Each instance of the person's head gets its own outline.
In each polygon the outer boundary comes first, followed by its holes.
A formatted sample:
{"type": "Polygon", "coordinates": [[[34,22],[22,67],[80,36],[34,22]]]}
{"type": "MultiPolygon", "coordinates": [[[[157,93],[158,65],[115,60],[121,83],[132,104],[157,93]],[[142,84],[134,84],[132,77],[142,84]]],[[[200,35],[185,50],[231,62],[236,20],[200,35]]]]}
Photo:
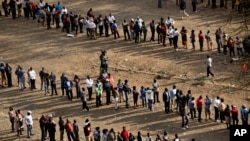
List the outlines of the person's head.
{"type": "Polygon", "coordinates": [[[136,86],[133,86],[133,90],[136,90],[136,86]]]}
{"type": "Polygon", "coordinates": [[[124,19],[124,23],[126,23],[126,19],[124,19]]]}
{"type": "Polygon", "coordinates": [[[202,34],[202,33],[201,29],[199,33],[202,34]]]}
{"type": "Polygon", "coordinates": [[[173,89],[176,89],[176,87],[177,86],[173,85],[173,89]]]}
{"type": "Polygon", "coordinates": [[[207,33],[210,33],[210,30],[208,30],[207,33]]]}
{"type": "Polygon", "coordinates": [[[191,141],[195,141],[195,139],[193,137],[191,141]]]}
{"type": "Polygon", "coordinates": [[[168,88],[165,88],[165,91],[168,92],[168,88]]]}
{"type": "Polygon", "coordinates": [[[85,89],[86,88],[82,87],[82,91],[85,91],[85,89]]]}
{"type": "Polygon", "coordinates": [[[141,89],[144,89],[144,86],[141,86],[141,89]]]}
{"type": "Polygon", "coordinates": [[[191,98],[192,102],[195,98],[193,97],[191,98]]]}
{"type": "Polygon", "coordinates": [[[155,79],[153,79],[153,81],[155,84],[157,80],[155,79]]]}
{"type": "Polygon", "coordinates": [[[220,97],[218,96],[215,98],[220,99],[220,97]]]}
{"type": "Polygon", "coordinates": [[[31,115],[32,112],[29,110],[28,112],[27,110],[27,115],[31,115]]]}
{"type": "Polygon", "coordinates": [[[194,33],[194,30],[191,30],[191,33],[194,33]]]}
{"type": "Polygon", "coordinates": [[[74,123],[76,123],[77,122],[74,118],[74,123]]]}
{"type": "Polygon", "coordinates": [[[226,108],[230,109],[229,108],[229,105],[227,103],[226,108]]]}
{"type": "Polygon", "coordinates": [[[222,102],[224,102],[224,99],[222,98],[219,100],[222,102]]]}
{"type": "Polygon", "coordinates": [[[150,135],[149,131],[147,134],[148,138],[150,135]]]}
{"type": "Polygon", "coordinates": [[[123,82],[128,83],[128,80],[127,79],[123,82]]]}
{"type": "Polygon", "coordinates": [[[87,79],[90,79],[90,77],[91,76],[87,75],[87,79]]]}
{"type": "Polygon", "coordinates": [[[167,135],[167,131],[165,129],[164,131],[164,135],[167,135]]]}
{"type": "Polygon", "coordinates": [[[175,138],[178,138],[178,134],[175,134],[175,138]]]}
{"type": "Polygon", "coordinates": [[[13,109],[13,107],[9,107],[9,110],[12,111],[13,109]]]}
{"type": "Polygon", "coordinates": [[[191,90],[188,90],[188,94],[191,94],[191,90]]]}
{"type": "Polygon", "coordinates": [[[156,138],[159,139],[160,139],[160,135],[158,133],[156,138]]]}
{"type": "Polygon", "coordinates": [[[199,99],[202,99],[202,96],[200,94],[199,99]]]}
{"type": "Polygon", "coordinates": [[[209,98],[208,94],[207,96],[206,94],[206,98],[209,98]]]}
{"type": "Polygon", "coordinates": [[[124,127],[123,125],[123,131],[127,130],[126,129],[125,125],[124,127]]]}
{"type": "Polygon", "coordinates": [[[62,120],[62,116],[59,116],[59,120],[62,120]]]}
{"type": "Polygon", "coordinates": [[[138,136],[142,135],[141,134],[140,130],[139,132],[138,130],[138,136]]]}
{"type": "Polygon", "coordinates": [[[207,58],[210,58],[210,55],[207,55],[207,58]]]}

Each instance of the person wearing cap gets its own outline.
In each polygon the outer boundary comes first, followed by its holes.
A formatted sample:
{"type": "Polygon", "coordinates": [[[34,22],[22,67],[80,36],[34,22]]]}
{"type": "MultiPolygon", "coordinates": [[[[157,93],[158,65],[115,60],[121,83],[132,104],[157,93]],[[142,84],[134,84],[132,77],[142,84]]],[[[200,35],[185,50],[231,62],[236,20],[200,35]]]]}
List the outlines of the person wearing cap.
{"type": "Polygon", "coordinates": [[[33,112],[29,111],[28,111],[26,116],[25,117],[25,122],[27,126],[27,137],[30,138],[32,134],[33,135],[34,135],[32,131],[33,123],[33,119],[31,113],[33,112]]]}
{"type": "Polygon", "coordinates": [[[248,107],[247,109],[245,104],[243,104],[240,109],[241,115],[242,125],[248,125],[248,118],[249,112],[248,107]]]}
{"type": "Polygon", "coordinates": [[[234,125],[238,125],[238,120],[239,122],[238,117],[238,110],[236,106],[234,105],[231,106],[232,110],[231,108],[232,123],[234,125]]]}

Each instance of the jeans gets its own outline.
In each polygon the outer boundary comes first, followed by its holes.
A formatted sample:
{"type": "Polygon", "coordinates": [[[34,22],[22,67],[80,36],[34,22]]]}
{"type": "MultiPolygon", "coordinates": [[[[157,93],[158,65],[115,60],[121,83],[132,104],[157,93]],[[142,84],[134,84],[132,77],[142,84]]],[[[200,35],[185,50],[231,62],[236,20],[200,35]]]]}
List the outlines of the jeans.
{"type": "Polygon", "coordinates": [[[217,47],[218,53],[221,53],[221,39],[216,39],[217,47]]]}
{"type": "Polygon", "coordinates": [[[44,141],[45,139],[45,127],[40,127],[41,131],[41,141],[44,141]]]}
{"type": "Polygon", "coordinates": [[[198,121],[201,121],[201,116],[202,108],[197,108],[198,114],[198,121]]]}
{"type": "Polygon", "coordinates": [[[129,105],[128,100],[129,102],[129,92],[125,91],[125,95],[126,107],[130,106],[129,105]]]}
{"type": "Polygon", "coordinates": [[[32,125],[27,125],[27,135],[29,138],[32,134],[33,136],[32,129],[32,125]]]}
{"type": "Polygon", "coordinates": [[[196,116],[196,109],[194,108],[192,109],[190,109],[191,119],[194,119],[196,116]]]}
{"type": "Polygon", "coordinates": [[[218,118],[219,120],[219,112],[218,107],[214,107],[215,113],[215,122],[218,118]]]}
{"type": "Polygon", "coordinates": [[[192,44],[192,48],[195,49],[195,42],[191,42],[192,44]]]}
{"type": "Polygon", "coordinates": [[[182,118],[182,127],[186,127],[187,126],[189,121],[187,115],[183,115],[182,118]]]}
{"type": "Polygon", "coordinates": [[[165,113],[169,113],[170,109],[170,102],[169,101],[165,101],[164,103],[165,109],[165,113]]]}

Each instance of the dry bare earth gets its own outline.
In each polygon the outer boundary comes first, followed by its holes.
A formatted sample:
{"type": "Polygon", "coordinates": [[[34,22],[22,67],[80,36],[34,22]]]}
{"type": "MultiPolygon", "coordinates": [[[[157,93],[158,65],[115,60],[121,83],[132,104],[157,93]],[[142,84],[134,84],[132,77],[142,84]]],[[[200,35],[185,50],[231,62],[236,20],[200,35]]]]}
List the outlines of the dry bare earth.
{"type": "MultiPolygon", "coordinates": [[[[45,67],[47,72],[55,72],[59,81],[59,77],[62,72],[66,73],[68,77],[72,79],[74,74],[78,74],[82,79],[88,74],[95,79],[99,72],[99,56],[100,50],[104,49],[108,50],[110,70],[116,81],[119,79],[129,79],[130,86],[134,85],[138,88],[143,85],[150,88],[152,80],[158,73],[162,73],[171,78],[158,80],[161,85],[160,89],[161,93],[165,87],[170,88],[174,84],[185,93],[190,88],[195,97],[202,95],[209,95],[213,98],[217,95],[223,97],[228,104],[235,104],[239,107],[243,103],[250,104],[245,99],[248,92],[247,87],[239,85],[244,78],[239,79],[240,70],[239,63],[224,65],[224,59],[230,60],[231,58],[218,55],[214,49],[212,56],[214,60],[213,69],[216,77],[206,81],[204,86],[193,86],[194,81],[193,78],[204,76],[206,70],[204,62],[208,52],[203,52],[179,49],[176,53],[172,47],[164,47],[155,43],[146,42],[138,44],[128,41],[124,41],[123,36],[119,39],[115,40],[111,37],[107,38],[103,37],[96,40],[89,40],[85,33],[73,38],[69,38],[59,30],[53,29],[49,31],[39,25],[34,21],[22,18],[14,20],[10,18],[1,17],[0,53],[4,58],[4,62],[9,62],[13,69],[20,64],[25,70],[31,65],[38,73],[41,67],[45,67]],[[236,88],[232,88],[233,93],[229,93],[228,84],[234,84],[236,88]]],[[[186,130],[181,129],[181,118],[176,114],[164,114],[163,107],[163,103],[154,105],[153,113],[141,107],[136,109],[131,108],[127,109],[124,108],[124,103],[120,104],[121,110],[115,111],[113,105],[96,108],[94,101],[89,102],[90,112],[82,112],[80,100],[75,99],[71,102],[67,101],[66,97],[61,97],[58,80],[58,85],[59,96],[44,96],[44,93],[38,90],[32,92],[28,89],[22,92],[17,87],[0,89],[1,105],[1,114],[0,141],[23,140],[40,140],[40,133],[38,119],[43,114],[45,115],[53,113],[57,121],[58,116],[62,115],[64,119],[68,118],[71,120],[76,119],[80,126],[86,118],[90,118],[93,127],[98,126],[109,129],[113,127],[116,131],[120,131],[122,126],[126,126],[135,136],[140,129],[144,137],[149,131],[154,139],[157,133],[162,134],[164,129],[168,131],[172,140],[175,133],[179,133],[181,140],[191,140],[194,136],[197,140],[208,141],[225,141],[229,140],[229,133],[224,124],[218,124],[211,121],[199,123],[195,120],[189,123],[190,128],[186,130]],[[6,114],[10,105],[17,109],[21,109],[25,114],[27,110],[32,110],[35,124],[34,129],[35,135],[31,139],[27,139],[25,135],[18,138],[15,133],[10,133],[10,125],[6,114]]],[[[127,1],[113,0],[97,1],[99,0],[75,1],[61,1],[68,9],[83,15],[84,15],[91,6],[96,14],[108,15],[111,11],[115,16],[121,30],[121,20],[135,18],[139,15],[148,24],[153,18],[157,21],[162,17],[166,18],[168,16],[173,17],[176,21],[176,26],[179,30],[184,25],[189,31],[192,29],[205,31],[209,29],[213,34],[216,28],[221,27],[223,31],[234,35],[240,32],[241,24],[238,23],[241,19],[239,15],[224,9],[219,9],[213,10],[209,8],[205,9],[200,5],[198,6],[199,12],[194,14],[191,10],[191,5],[189,1],[187,4],[187,11],[190,15],[190,19],[180,20],[179,8],[175,5],[175,1],[163,1],[163,9],[158,9],[156,0],[127,1]],[[232,23],[231,18],[230,14],[232,14],[232,23]]],[[[82,127],[80,130],[81,140],[84,140],[82,127]]],[[[14,85],[17,86],[15,76],[13,76],[14,85]]],[[[56,137],[59,140],[59,133],[57,130],[56,137]]],[[[39,88],[39,79],[37,79],[37,88],[39,88]]],[[[83,79],[81,85],[85,86],[83,79]]],[[[150,30],[147,37],[150,37],[150,30]]],[[[122,29],[119,34],[122,35],[122,29]]]]}

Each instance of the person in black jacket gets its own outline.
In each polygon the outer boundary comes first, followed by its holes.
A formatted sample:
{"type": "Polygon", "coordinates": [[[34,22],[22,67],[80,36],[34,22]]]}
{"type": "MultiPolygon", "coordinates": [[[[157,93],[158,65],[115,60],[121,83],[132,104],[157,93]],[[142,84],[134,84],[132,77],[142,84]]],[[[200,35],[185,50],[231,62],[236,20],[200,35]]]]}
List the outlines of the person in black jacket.
{"type": "Polygon", "coordinates": [[[156,31],[158,35],[158,44],[162,43],[161,29],[161,25],[160,22],[159,22],[156,28],[156,31]]]}
{"type": "Polygon", "coordinates": [[[140,42],[140,38],[139,34],[140,32],[140,28],[137,20],[136,22],[133,29],[135,33],[135,43],[139,43],[140,42]]]}
{"type": "Polygon", "coordinates": [[[7,77],[7,81],[8,87],[12,87],[13,86],[12,83],[12,76],[11,78],[12,68],[8,65],[10,64],[6,63],[5,70],[6,75],[7,77]]]}

